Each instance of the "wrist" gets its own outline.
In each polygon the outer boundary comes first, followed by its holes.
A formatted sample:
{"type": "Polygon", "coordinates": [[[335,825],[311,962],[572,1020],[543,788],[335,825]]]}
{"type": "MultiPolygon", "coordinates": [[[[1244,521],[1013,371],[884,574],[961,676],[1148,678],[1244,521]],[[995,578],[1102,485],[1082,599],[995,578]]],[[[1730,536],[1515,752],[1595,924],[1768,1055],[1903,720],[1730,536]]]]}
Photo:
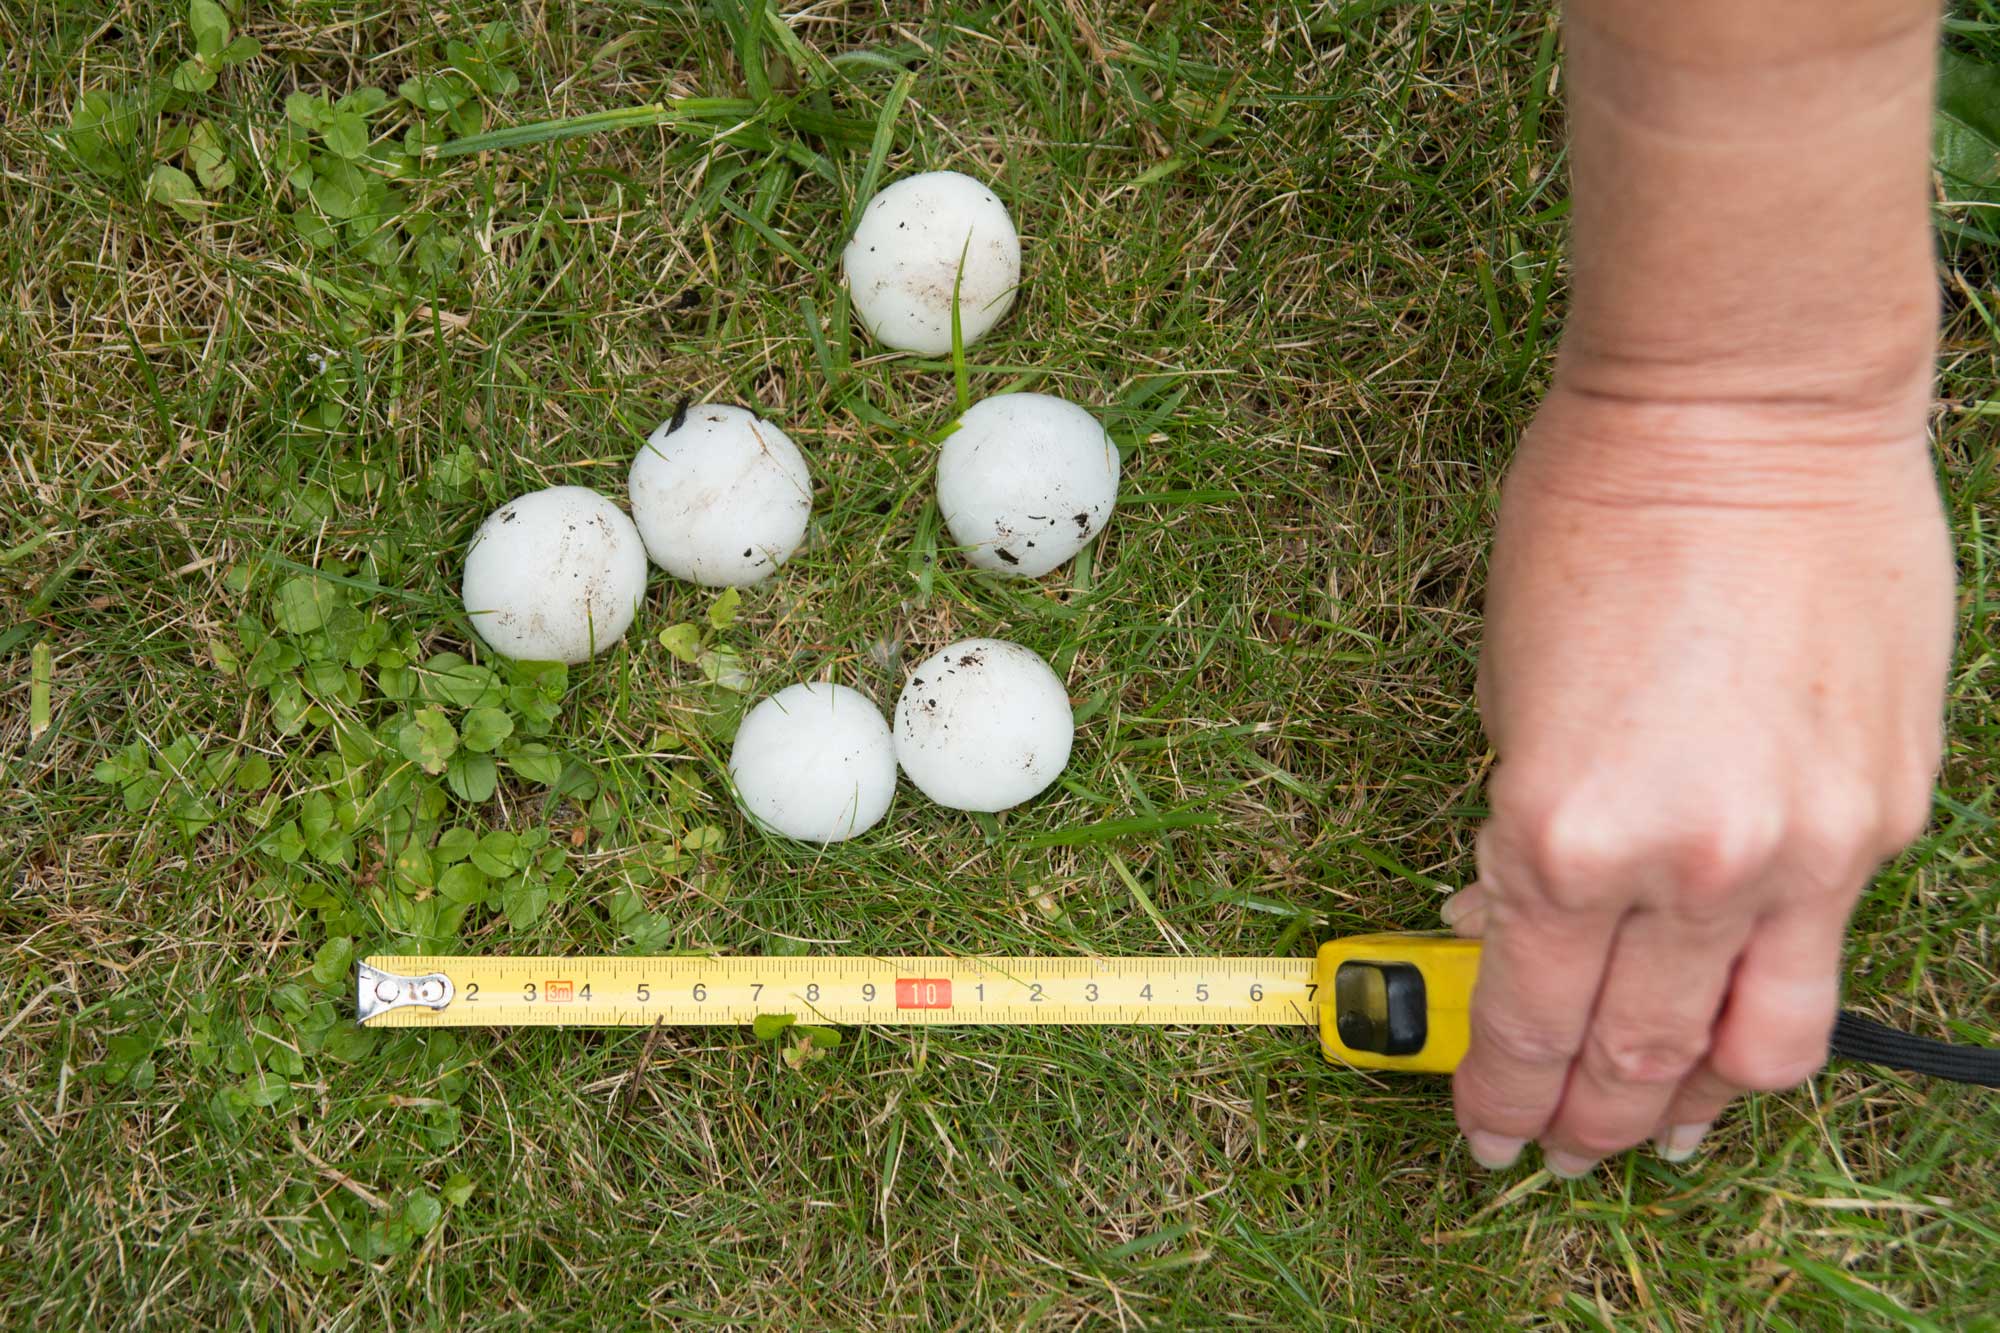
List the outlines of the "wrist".
{"type": "Polygon", "coordinates": [[[1909,387],[1930,371],[1937,303],[1928,164],[1935,37],[1931,21],[1902,0],[1861,0],[1829,8],[1824,22],[1804,24],[1797,43],[1775,29],[1775,14],[1795,0],[1654,5],[1628,0],[1572,0],[1566,76],[1572,123],[1573,231],[1570,304],[1558,374],[1580,393],[1619,398],[1749,405],[1795,399],[1861,408],[1908,405],[1909,387]]]}
{"type": "Polygon", "coordinates": [[[1507,486],[1594,505],[1675,511],[1690,521],[1725,512],[1744,522],[1774,516],[1787,525],[1802,515],[1811,523],[1833,516],[1904,515],[1938,504],[1924,420],[1931,397],[1927,364],[1893,392],[1884,391],[1865,402],[1773,380],[1766,395],[1753,400],[1694,396],[1635,387],[1634,392],[1605,393],[1559,377],[1519,448],[1507,486]]]}

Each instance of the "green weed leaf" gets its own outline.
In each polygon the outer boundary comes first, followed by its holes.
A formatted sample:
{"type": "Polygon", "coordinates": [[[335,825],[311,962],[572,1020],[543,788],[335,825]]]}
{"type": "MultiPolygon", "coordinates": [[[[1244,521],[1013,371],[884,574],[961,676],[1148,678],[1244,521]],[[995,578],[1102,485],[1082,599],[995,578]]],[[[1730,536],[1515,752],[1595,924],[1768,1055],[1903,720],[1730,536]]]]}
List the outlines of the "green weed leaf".
{"type": "Polygon", "coordinates": [[[375,86],[362,86],[342,96],[334,105],[335,111],[354,113],[365,117],[371,116],[389,103],[391,99],[387,93],[375,86]]]}
{"type": "Polygon", "coordinates": [[[475,707],[468,712],[461,726],[463,744],[467,749],[481,753],[491,752],[510,736],[514,729],[513,719],[506,713],[493,707],[475,707]]]}
{"type": "Polygon", "coordinates": [[[702,634],[697,626],[687,623],[671,625],[659,633],[658,638],[662,646],[675,658],[685,663],[694,664],[701,655],[702,634]]]}
{"type": "Polygon", "coordinates": [[[2000,67],[1971,59],[1947,48],[1941,55],[1933,131],[1933,155],[1949,217],[1944,227],[1992,243],[2000,243],[2000,224],[1994,223],[1994,205],[2000,205],[2000,67]]]}
{"type": "Polygon", "coordinates": [[[284,104],[286,116],[292,123],[309,130],[317,130],[332,111],[331,105],[324,96],[302,92],[295,92],[288,95],[284,104]]]}
{"type": "Polygon", "coordinates": [[[439,878],[437,886],[439,894],[455,902],[473,902],[483,897],[489,879],[477,866],[470,864],[457,864],[447,868],[439,878]]]}
{"type": "Polygon", "coordinates": [[[494,830],[481,838],[471,857],[473,864],[490,877],[497,879],[505,878],[528,864],[529,851],[521,846],[521,839],[513,833],[503,830],[494,830]]]}
{"type": "Polygon", "coordinates": [[[465,80],[449,74],[414,76],[399,85],[398,92],[407,101],[418,109],[436,114],[444,114],[454,111],[471,97],[472,90],[465,80]]]}
{"type": "Polygon", "coordinates": [[[272,767],[267,757],[258,753],[252,753],[244,756],[234,772],[234,784],[238,790],[248,792],[267,790],[271,784],[274,776],[272,767]]]}
{"type": "Polygon", "coordinates": [[[717,631],[727,630],[735,623],[741,600],[740,590],[732,586],[725,589],[710,606],[707,613],[708,622],[717,631]]]}
{"type": "Polygon", "coordinates": [[[259,41],[253,37],[241,35],[229,42],[211,63],[219,67],[234,67],[245,63],[259,55],[262,49],[259,41]]]}
{"type": "Polygon", "coordinates": [[[547,745],[537,742],[530,742],[521,745],[503,758],[507,766],[527,779],[545,786],[553,786],[562,774],[562,761],[547,745]]]}
{"type": "Polygon", "coordinates": [[[170,79],[171,87],[176,91],[197,95],[212,90],[219,77],[197,58],[190,58],[183,61],[177,66],[170,79]]]}
{"type": "Polygon", "coordinates": [[[538,883],[529,882],[525,878],[512,881],[503,893],[502,908],[512,927],[517,930],[526,928],[541,916],[547,905],[549,897],[547,887],[538,883]]]}
{"type": "Polygon", "coordinates": [[[311,970],[312,979],[323,988],[331,990],[343,988],[348,980],[354,957],[354,941],[348,936],[338,936],[329,940],[317,951],[311,970]]]}
{"type": "Polygon", "coordinates": [[[420,842],[409,842],[397,854],[394,864],[395,873],[407,883],[419,888],[430,888],[436,883],[436,871],[430,849],[420,842]]]}
{"type": "Polygon", "coordinates": [[[189,8],[189,23],[198,55],[205,61],[212,61],[221,55],[230,40],[230,24],[227,14],[215,0],[191,0],[189,8]]]}
{"type": "Polygon", "coordinates": [[[443,1206],[438,1197],[426,1190],[419,1189],[410,1195],[404,1206],[403,1214],[411,1229],[418,1235],[428,1234],[441,1221],[443,1206]]]}
{"type": "Polygon", "coordinates": [[[698,661],[705,677],[710,683],[723,689],[739,693],[748,692],[752,687],[751,677],[742,665],[740,655],[735,649],[725,645],[718,645],[701,653],[698,661]]]}
{"type": "Polygon", "coordinates": [[[440,653],[426,661],[419,689],[425,699],[463,709],[472,709],[498,706],[502,701],[504,693],[497,674],[489,668],[468,663],[455,653],[440,653]]]}
{"type": "Polygon", "coordinates": [[[498,772],[494,760],[487,754],[461,754],[452,760],[446,772],[446,784],[459,797],[470,802],[479,803],[490,799],[497,789],[498,772]]]}
{"type": "Polygon", "coordinates": [[[228,159],[226,147],[218,133],[209,121],[200,121],[192,130],[187,151],[202,188],[212,191],[226,189],[235,180],[235,169],[228,159]]]}
{"type": "Polygon", "coordinates": [[[274,603],[274,617],[280,629],[293,634],[305,634],[322,628],[338,602],[338,593],[334,585],[314,575],[304,575],[290,579],[280,587],[274,603]]]}
{"type": "Polygon", "coordinates": [[[200,191],[193,179],[177,168],[162,163],[155,166],[146,184],[145,195],[148,200],[166,205],[187,220],[198,220],[202,212],[200,191]]]}
{"type": "Polygon", "coordinates": [[[796,1015],[788,1014],[760,1014],[753,1019],[752,1028],[753,1036],[760,1041],[774,1041],[786,1030],[796,1023],[796,1015]]]}
{"type": "Polygon", "coordinates": [[[253,1107],[271,1107],[289,1099],[290,1089],[288,1080],[282,1075],[274,1071],[265,1071],[243,1080],[237,1087],[247,1105],[253,1107]]]}
{"type": "Polygon", "coordinates": [[[322,127],[321,131],[328,149],[338,157],[350,160],[360,158],[366,153],[369,137],[366,119],[359,113],[336,111],[322,127]]]}
{"type": "Polygon", "coordinates": [[[123,151],[134,142],[139,108],[129,100],[101,90],[84,93],[74,109],[68,129],[63,136],[64,145],[74,157],[93,173],[105,176],[117,175],[127,165],[123,151]]]}
{"type": "Polygon", "coordinates": [[[397,741],[399,749],[404,756],[434,775],[444,772],[448,761],[458,746],[459,738],[450,721],[440,708],[431,707],[418,710],[399,730],[397,741]]]}
{"type": "Polygon", "coordinates": [[[478,836],[470,829],[462,827],[453,827],[440,836],[435,848],[435,854],[440,864],[454,864],[468,859],[478,845],[478,836]]]}

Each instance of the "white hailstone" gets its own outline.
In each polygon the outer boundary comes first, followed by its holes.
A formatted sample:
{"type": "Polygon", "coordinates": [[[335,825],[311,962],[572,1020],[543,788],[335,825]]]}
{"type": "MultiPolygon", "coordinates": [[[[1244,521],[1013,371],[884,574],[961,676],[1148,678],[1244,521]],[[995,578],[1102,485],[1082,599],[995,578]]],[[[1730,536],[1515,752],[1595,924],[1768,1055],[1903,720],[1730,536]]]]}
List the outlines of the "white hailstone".
{"type": "Polygon", "coordinates": [[[619,641],[629,626],[644,595],[648,572],[644,548],[631,520],[610,500],[587,487],[559,486],[525,494],[498,508],[477,530],[467,554],[461,590],[464,607],[478,635],[498,654],[515,659],[579,663],[619,641]]]}
{"type": "Polygon", "coordinates": [[[847,686],[820,682],[792,685],[758,703],[745,717],[737,732],[728,767],[743,809],[762,825],[785,837],[821,843],[845,840],[865,832],[881,820],[891,803],[896,783],[896,763],[890,730],[876,706],[865,696],[847,686]]]}
{"type": "Polygon", "coordinates": [[[938,462],[938,499],[944,520],[969,561],[982,569],[1037,578],[1069,560],[1107,524],[1116,503],[1121,458],[1117,447],[1089,411],[1057,397],[1035,393],[1011,393],[987,398],[969,408],[945,441],[938,462]]]}
{"type": "Polygon", "coordinates": [[[904,177],[881,190],[865,205],[853,238],[843,253],[844,275],[855,311],[872,336],[889,347],[935,356],[951,351],[953,294],[956,286],[962,343],[969,346],[989,331],[1011,310],[1021,278],[1020,238],[1005,207],[987,185],[957,172],[941,171],[904,177]]]}
{"type": "Polygon", "coordinates": [[[804,457],[783,431],[743,407],[703,404],[680,412],[656,429],[636,455],[628,479],[634,517],[650,557],[673,576],[711,587],[755,585],[771,575],[801,544],[811,512],[811,477],[804,457]]]}
{"type": "Polygon", "coordinates": [[[956,809],[995,812],[1016,806],[1046,789],[1063,771],[1071,750],[1074,728],[1072,708],[1062,682],[1036,653],[1020,645],[993,639],[968,639],[954,643],[916,666],[896,705],[894,727],[895,755],[912,782],[931,800],[956,809]]]}

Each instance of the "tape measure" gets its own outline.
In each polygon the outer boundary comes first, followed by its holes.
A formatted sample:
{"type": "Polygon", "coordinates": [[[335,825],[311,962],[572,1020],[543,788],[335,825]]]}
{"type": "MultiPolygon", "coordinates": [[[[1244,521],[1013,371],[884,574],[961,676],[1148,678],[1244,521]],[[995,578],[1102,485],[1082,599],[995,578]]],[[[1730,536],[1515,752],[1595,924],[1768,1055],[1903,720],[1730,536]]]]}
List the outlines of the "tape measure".
{"type": "MultiPolygon", "coordinates": [[[[835,1025],[1211,1025],[1315,1027],[1325,1056],[1337,1064],[1377,1070],[1448,1074],[1469,1047],[1469,1008],[1479,964],[1480,944],[1446,935],[1389,933],[1335,939],[1310,959],[1246,957],[615,957],[371,956],[357,965],[357,1018],[371,1027],[621,1027],[745,1025],[766,1014],[835,1025]]],[[[1839,1057],[1971,1084],[2000,1087],[2000,1051],[1976,1045],[1955,1045],[1899,1031],[1852,1012],[1841,1013],[1829,1047],[1839,1057]]]]}
{"type": "Polygon", "coordinates": [[[357,966],[357,1016],[370,1027],[620,1027],[746,1025],[763,1015],[790,1015],[802,1022],[842,1025],[1174,1025],[1307,1026],[1318,1029],[1324,1054],[1337,1063],[1380,1070],[1450,1072],[1468,1044],[1467,1013],[1478,966],[1479,944],[1445,935],[1376,934],[1329,941],[1312,959],[1241,957],[774,957],[726,956],[620,957],[370,956],[357,966]]]}

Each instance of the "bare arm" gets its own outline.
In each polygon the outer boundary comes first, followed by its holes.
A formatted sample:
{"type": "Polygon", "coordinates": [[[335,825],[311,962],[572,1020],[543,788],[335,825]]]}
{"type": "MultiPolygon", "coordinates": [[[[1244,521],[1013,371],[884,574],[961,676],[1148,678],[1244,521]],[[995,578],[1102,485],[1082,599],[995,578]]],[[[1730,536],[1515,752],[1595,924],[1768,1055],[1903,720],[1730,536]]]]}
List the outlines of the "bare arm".
{"type": "Polygon", "coordinates": [[[1936,11],[1908,0],[1569,0],[1567,70],[1573,142],[1574,289],[1554,385],[1509,474],[1494,552],[1480,684],[1483,716],[1499,755],[1477,883],[1446,907],[1455,929],[1487,936],[1471,1051],[1456,1080],[1459,1118],[1480,1161],[1505,1165],[1532,1139],[1560,1175],[1654,1136],[1673,1159],[1690,1153],[1717,1112],[1743,1089],[1787,1087],[1819,1068],[1837,1004],[1840,944],[1851,908],[1873,868],[1917,834],[1927,813],[1952,619],[1950,551],[1924,440],[1936,319],[1926,169],[1936,11]]]}

